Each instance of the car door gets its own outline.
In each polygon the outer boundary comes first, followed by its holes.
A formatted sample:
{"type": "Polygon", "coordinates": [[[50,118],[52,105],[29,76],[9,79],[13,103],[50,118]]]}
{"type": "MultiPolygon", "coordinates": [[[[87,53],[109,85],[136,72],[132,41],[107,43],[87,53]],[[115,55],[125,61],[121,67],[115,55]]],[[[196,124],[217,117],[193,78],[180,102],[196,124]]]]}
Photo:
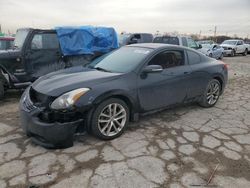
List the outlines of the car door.
{"type": "Polygon", "coordinates": [[[243,47],[244,48],[243,42],[239,40],[237,43],[236,50],[237,53],[243,53],[244,51],[243,47]]]}
{"type": "Polygon", "coordinates": [[[146,111],[164,107],[168,106],[173,104],[180,103],[185,99],[187,89],[187,85],[190,69],[186,62],[186,58],[185,54],[183,50],[168,50],[157,53],[145,66],[150,65],[160,65],[164,68],[162,72],[143,74],[145,73],[140,73],[138,80],[138,97],[142,108],[146,111]]]}
{"type": "Polygon", "coordinates": [[[220,57],[220,51],[218,47],[218,45],[214,44],[216,45],[213,45],[212,49],[213,53],[213,57],[217,59],[220,57]]]}
{"type": "Polygon", "coordinates": [[[191,101],[194,100],[196,100],[199,96],[203,95],[205,89],[208,83],[211,78],[211,76],[207,71],[206,61],[204,63],[200,55],[194,51],[189,50],[185,51],[187,52],[188,62],[191,69],[190,77],[189,78],[187,94],[187,99],[191,101]]]}
{"type": "Polygon", "coordinates": [[[33,36],[30,41],[30,45],[27,48],[25,55],[25,60],[26,66],[30,75],[31,75],[31,79],[35,80],[41,76],[46,74],[57,70],[63,68],[63,65],[61,64],[62,60],[62,55],[60,51],[59,44],[56,33],[54,32],[38,32],[33,35],[33,36]]]}

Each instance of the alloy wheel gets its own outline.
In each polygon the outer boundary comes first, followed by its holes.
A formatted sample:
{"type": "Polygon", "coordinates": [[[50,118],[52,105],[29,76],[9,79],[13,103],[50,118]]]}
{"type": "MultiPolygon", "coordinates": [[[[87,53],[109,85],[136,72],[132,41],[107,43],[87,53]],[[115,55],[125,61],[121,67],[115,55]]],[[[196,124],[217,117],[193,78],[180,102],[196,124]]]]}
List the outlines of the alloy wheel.
{"type": "Polygon", "coordinates": [[[212,105],[216,103],[219,97],[220,93],[220,84],[217,82],[213,82],[211,83],[210,83],[207,93],[207,101],[209,105],[212,105]]]}
{"type": "Polygon", "coordinates": [[[108,104],[108,105],[104,107],[99,116],[98,121],[98,127],[101,133],[106,136],[114,136],[118,134],[123,128],[126,123],[127,120],[127,116],[125,108],[120,104],[116,103],[111,103],[113,104],[108,104]]]}

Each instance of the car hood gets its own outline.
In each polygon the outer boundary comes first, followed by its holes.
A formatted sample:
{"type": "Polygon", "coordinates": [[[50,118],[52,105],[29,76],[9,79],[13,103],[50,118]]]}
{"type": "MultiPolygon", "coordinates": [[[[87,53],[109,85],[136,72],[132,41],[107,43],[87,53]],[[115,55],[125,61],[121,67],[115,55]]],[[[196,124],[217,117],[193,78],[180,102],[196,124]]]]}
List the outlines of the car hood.
{"type": "Polygon", "coordinates": [[[15,50],[9,49],[11,50],[0,50],[0,59],[4,59],[14,57],[18,57],[21,53],[21,51],[19,50],[15,50]]]}
{"type": "Polygon", "coordinates": [[[98,70],[85,68],[81,66],[77,66],[79,67],[74,67],[55,72],[41,77],[36,81],[32,84],[32,88],[36,90],[38,92],[47,95],[56,97],[62,95],[62,94],[75,89],[84,87],[91,88],[96,85],[115,79],[119,78],[123,73],[114,73],[99,71],[98,70]]]}
{"type": "Polygon", "coordinates": [[[226,44],[222,44],[219,46],[224,47],[235,47],[235,45],[226,44]]]}

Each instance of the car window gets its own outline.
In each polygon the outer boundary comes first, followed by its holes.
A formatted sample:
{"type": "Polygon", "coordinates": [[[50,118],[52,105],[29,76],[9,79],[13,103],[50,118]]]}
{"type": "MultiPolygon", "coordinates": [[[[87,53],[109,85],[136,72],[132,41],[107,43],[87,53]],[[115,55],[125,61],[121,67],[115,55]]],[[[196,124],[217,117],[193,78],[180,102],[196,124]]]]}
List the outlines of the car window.
{"type": "Polygon", "coordinates": [[[145,43],[149,42],[152,42],[153,37],[151,36],[153,35],[148,34],[144,34],[142,35],[143,37],[143,42],[147,42],[145,43]]]}
{"type": "Polygon", "coordinates": [[[188,46],[187,41],[188,40],[184,37],[180,38],[182,39],[182,45],[187,47],[188,46]]]}
{"type": "Polygon", "coordinates": [[[238,41],[237,44],[238,45],[242,45],[244,43],[242,41],[238,41]]]}
{"type": "Polygon", "coordinates": [[[172,50],[174,51],[165,51],[158,54],[153,57],[148,64],[149,65],[161,65],[163,69],[165,69],[178,66],[184,65],[185,62],[184,57],[184,52],[182,51],[178,51],[172,50]]]}
{"type": "Polygon", "coordinates": [[[197,48],[198,47],[196,43],[193,39],[189,38],[187,38],[188,47],[193,48],[197,48]]]}
{"type": "Polygon", "coordinates": [[[162,43],[162,37],[155,37],[153,41],[153,43],[162,43]]]}
{"type": "Polygon", "coordinates": [[[188,61],[190,65],[197,64],[201,62],[201,58],[199,54],[195,52],[188,50],[187,53],[188,57],[188,61]]]}
{"type": "Polygon", "coordinates": [[[31,49],[58,49],[59,47],[59,43],[57,37],[57,35],[52,33],[43,33],[41,34],[35,34],[32,40],[31,45],[31,49]]]}
{"type": "Polygon", "coordinates": [[[170,44],[179,45],[179,39],[176,37],[163,37],[162,42],[166,44],[170,44]]]}
{"type": "Polygon", "coordinates": [[[0,40],[0,50],[5,50],[7,45],[7,42],[3,40],[4,41],[0,40]]]}

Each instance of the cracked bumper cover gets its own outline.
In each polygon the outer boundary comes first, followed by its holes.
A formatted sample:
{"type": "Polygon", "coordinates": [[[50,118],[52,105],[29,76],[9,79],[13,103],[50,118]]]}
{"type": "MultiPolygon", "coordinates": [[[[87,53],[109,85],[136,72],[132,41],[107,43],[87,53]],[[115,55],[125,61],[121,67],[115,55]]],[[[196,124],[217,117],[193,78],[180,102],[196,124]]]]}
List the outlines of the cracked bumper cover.
{"type": "Polygon", "coordinates": [[[81,119],[69,122],[52,122],[54,123],[43,122],[40,118],[39,120],[38,114],[42,112],[42,110],[37,107],[35,107],[31,110],[27,110],[23,102],[21,99],[19,107],[21,123],[21,126],[24,131],[27,135],[31,137],[32,141],[47,148],[62,148],[71,147],[73,144],[74,135],[78,126],[83,123],[83,119],[81,119]]]}

